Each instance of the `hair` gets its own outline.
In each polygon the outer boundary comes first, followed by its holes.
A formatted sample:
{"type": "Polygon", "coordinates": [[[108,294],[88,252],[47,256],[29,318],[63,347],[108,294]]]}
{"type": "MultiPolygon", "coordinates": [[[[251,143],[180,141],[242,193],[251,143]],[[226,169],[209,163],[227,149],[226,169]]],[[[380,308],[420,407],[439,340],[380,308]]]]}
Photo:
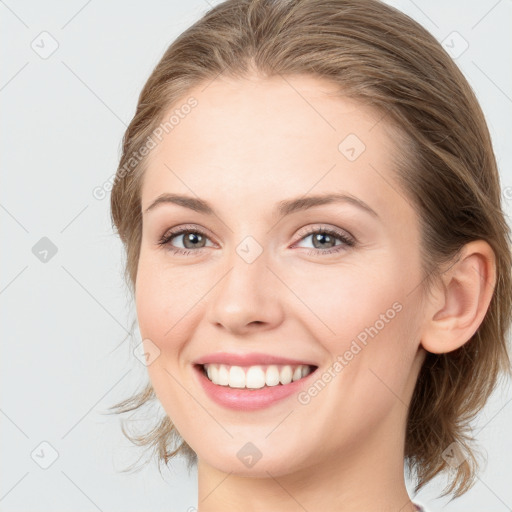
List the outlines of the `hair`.
{"type": "MultiPolygon", "coordinates": [[[[417,477],[416,492],[439,473],[452,478],[442,495],[460,496],[473,486],[479,466],[470,424],[498,384],[501,375],[511,376],[507,339],[512,316],[512,263],[510,229],[503,213],[499,175],[488,128],[480,106],[468,82],[438,41],[422,26],[398,10],[377,0],[228,0],[218,4],[174,40],[152,72],[139,96],[136,112],[123,137],[122,153],[111,193],[111,216],[126,251],[125,281],[134,294],[142,231],[141,187],[148,156],[135,158],[161,123],[171,107],[187,96],[191,89],[220,77],[245,78],[255,73],[261,77],[306,75],[335,84],[340,96],[358,100],[385,114],[387,125],[398,127],[403,142],[397,145],[397,180],[421,221],[422,289],[428,291],[440,276],[443,265],[454,260],[467,242],[484,239],[494,251],[497,275],[492,297],[482,323],[468,342],[452,352],[437,354],[427,352],[409,405],[404,452],[408,470],[417,477]],[[466,458],[455,468],[446,462],[442,452],[454,442],[466,458]]],[[[155,448],[159,465],[179,454],[185,456],[191,466],[198,458],[166,415],[148,432],[135,436],[122,432],[136,445],[155,448]]],[[[142,391],[110,408],[118,414],[141,408],[157,398],[149,382],[142,391]]]]}

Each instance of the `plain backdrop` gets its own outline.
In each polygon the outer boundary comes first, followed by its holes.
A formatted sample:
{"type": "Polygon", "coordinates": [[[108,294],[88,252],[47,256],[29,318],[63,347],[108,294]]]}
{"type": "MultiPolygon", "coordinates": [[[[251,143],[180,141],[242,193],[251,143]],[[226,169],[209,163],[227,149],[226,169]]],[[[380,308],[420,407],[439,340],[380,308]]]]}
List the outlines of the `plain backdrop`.
{"type": "MultiPolygon", "coordinates": [[[[147,380],[145,367],[131,352],[140,339],[128,336],[135,311],[122,277],[124,258],[120,241],[114,235],[110,224],[109,195],[98,199],[92,193],[115,173],[122,135],[134,112],[139,92],[155,65],[174,38],[218,2],[162,0],[136,1],[50,1],[0,0],[1,71],[0,98],[2,116],[0,212],[2,235],[2,269],[0,287],[2,355],[0,359],[1,396],[0,409],[1,443],[0,508],[1,512],[190,511],[197,505],[197,473],[187,474],[185,462],[176,460],[161,476],[153,462],[134,475],[119,472],[142,453],[122,436],[118,417],[102,414],[109,406],[132,393],[147,380]]],[[[501,174],[504,199],[509,216],[512,208],[512,115],[512,1],[498,0],[403,0],[390,2],[424,25],[440,41],[448,41],[457,62],[477,94],[488,121],[501,174]]],[[[474,488],[459,500],[436,499],[446,481],[437,479],[415,497],[433,511],[496,512],[512,510],[512,494],[510,465],[512,414],[511,393],[509,385],[500,387],[474,426],[488,460],[474,488]]]]}

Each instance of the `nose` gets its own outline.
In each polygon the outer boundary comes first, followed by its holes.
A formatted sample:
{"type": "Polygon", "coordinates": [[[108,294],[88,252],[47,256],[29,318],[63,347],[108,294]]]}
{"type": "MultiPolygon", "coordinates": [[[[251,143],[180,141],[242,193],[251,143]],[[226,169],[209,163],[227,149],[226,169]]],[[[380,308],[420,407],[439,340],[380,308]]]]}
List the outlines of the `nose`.
{"type": "Polygon", "coordinates": [[[233,251],[232,257],[227,262],[227,271],[219,274],[221,276],[212,290],[208,303],[208,319],[217,329],[223,329],[232,334],[247,334],[256,330],[275,329],[283,320],[283,308],[280,299],[283,292],[281,283],[269,266],[267,254],[264,250],[253,262],[233,251]]]}

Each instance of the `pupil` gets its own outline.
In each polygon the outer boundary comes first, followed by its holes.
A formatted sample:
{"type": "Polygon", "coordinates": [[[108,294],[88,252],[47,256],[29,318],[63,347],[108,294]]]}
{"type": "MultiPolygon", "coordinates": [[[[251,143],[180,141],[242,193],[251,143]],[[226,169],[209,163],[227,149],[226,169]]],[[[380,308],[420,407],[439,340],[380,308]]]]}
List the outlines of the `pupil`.
{"type": "Polygon", "coordinates": [[[184,243],[185,247],[189,248],[194,246],[189,246],[186,244],[190,243],[194,244],[195,243],[201,239],[201,235],[199,235],[195,233],[188,233],[184,238],[184,243]]]}
{"type": "MultiPolygon", "coordinates": [[[[317,242],[322,242],[326,237],[329,242],[329,239],[331,239],[331,243],[333,241],[331,236],[328,234],[316,234],[313,239],[315,247],[319,247],[317,246],[317,242]]],[[[325,245],[320,245],[320,247],[325,247],[325,245]]]]}

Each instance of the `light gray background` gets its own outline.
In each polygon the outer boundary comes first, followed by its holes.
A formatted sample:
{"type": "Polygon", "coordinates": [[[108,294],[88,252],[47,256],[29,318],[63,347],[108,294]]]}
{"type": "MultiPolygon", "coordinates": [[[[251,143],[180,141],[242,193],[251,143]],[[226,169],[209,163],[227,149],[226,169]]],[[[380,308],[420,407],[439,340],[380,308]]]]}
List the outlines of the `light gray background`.
{"type": "MultiPolygon", "coordinates": [[[[48,2],[0,0],[1,63],[0,100],[2,111],[0,214],[3,246],[0,297],[2,312],[1,402],[0,407],[1,442],[0,511],[184,511],[197,505],[196,474],[187,475],[185,463],[176,461],[162,479],[153,462],[134,475],[117,472],[141,453],[129,445],[120,432],[118,417],[102,415],[106,408],[131,393],[146,380],[146,369],[130,351],[141,339],[127,337],[135,311],[121,277],[124,260],[121,244],[111,231],[108,196],[100,201],[91,194],[115,173],[122,135],[135,110],[137,97],[147,77],[173,39],[214,4],[203,1],[90,1],[48,2]],[[58,252],[36,256],[45,236],[55,245],[58,252]],[[53,449],[59,456],[47,470],[38,465],[50,462],[53,449]],[[54,54],[40,56],[51,49],[52,38],[59,44],[54,54]]],[[[456,59],[477,94],[489,123],[499,164],[508,216],[512,208],[511,140],[512,124],[512,31],[512,4],[511,0],[433,1],[390,1],[421,23],[441,41],[450,36],[456,53],[463,49],[463,38],[470,47],[456,59]]],[[[495,393],[475,427],[488,459],[475,487],[459,500],[436,499],[445,482],[437,480],[415,498],[434,511],[503,511],[512,509],[511,471],[510,467],[512,412],[509,384],[495,393]]]]}

